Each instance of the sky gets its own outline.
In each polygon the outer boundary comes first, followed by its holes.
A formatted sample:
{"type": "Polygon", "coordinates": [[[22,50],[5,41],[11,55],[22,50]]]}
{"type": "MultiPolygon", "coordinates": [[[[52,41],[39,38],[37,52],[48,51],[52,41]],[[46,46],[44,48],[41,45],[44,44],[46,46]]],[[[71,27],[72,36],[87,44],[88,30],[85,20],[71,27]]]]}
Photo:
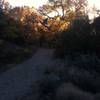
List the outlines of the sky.
{"type": "Polygon", "coordinates": [[[100,10],[100,0],[88,0],[89,4],[89,8],[88,6],[89,10],[88,15],[90,20],[91,20],[98,16],[96,12],[94,10],[94,13],[92,8],[94,7],[100,10]]]}
{"type": "Polygon", "coordinates": [[[99,10],[100,8],[100,0],[88,0],[89,4],[90,7],[96,5],[94,6],[98,8],[99,10]]]}
{"type": "Polygon", "coordinates": [[[45,5],[48,0],[5,0],[7,1],[13,6],[30,6],[30,7],[34,6],[35,8],[39,8],[38,7],[43,5],[44,3],[45,5]]]}
{"type": "MultiPolygon", "coordinates": [[[[24,5],[32,7],[33,5],[35,8],[39,8],[37,7],[41,6],[47,2],[49,0],[5,0],[9,2],[10,2],[11,5],[16,6],[24,6],[24,5]]],[[[98,8],[100,9],[100,0],[88,0],[89,4],[90,7],[94,5],[98,8]]]]}

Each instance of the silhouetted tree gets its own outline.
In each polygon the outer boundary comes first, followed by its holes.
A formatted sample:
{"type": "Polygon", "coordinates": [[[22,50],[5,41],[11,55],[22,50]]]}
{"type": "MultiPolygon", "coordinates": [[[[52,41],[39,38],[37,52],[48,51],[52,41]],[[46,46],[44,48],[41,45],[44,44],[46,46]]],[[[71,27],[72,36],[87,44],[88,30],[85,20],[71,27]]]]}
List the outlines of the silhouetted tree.
{"type": "Polygon", "coordinates": [[[100,17],[96,17],[98,18],[95,18],[93,24],[93,28],[94,28],[97,35],[99,34],[100,36],[100,17]]]}

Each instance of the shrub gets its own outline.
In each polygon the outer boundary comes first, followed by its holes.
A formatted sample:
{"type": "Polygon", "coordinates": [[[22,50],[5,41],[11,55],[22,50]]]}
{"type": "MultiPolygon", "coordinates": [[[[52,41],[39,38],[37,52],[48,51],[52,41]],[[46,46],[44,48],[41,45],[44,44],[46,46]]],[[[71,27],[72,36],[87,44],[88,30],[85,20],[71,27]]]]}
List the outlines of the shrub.
{"type": "Polygon", "coordinates": [[[45,77],[44,79],[40,80],[39,89],[40,87],[40,96],[39,100],[72,100],[99,100],[100,86],[100,70],[98,70],[98,66],[100,66],[100,62],[96,55],[80,55],[73,57],[73,60],[70,54],[69,57],[67,56],[63,65],[64,66],[58,65],[57,66],[55,65],[50,67],[46,70],[45,77]]]}

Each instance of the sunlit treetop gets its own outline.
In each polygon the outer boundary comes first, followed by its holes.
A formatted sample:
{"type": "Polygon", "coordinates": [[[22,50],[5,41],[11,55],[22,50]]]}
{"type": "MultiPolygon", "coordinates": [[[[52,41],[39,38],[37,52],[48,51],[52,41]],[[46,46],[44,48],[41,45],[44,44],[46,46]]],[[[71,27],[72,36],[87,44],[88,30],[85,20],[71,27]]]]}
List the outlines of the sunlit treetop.
{"type": "MultiPolygon", "coordinates": [[[[38,8],[44,6],[42,5],[47,5],[49,1],[49,4],[56,4],[56,2],[63,2],[63,3],[67,2],[68,3],[69,2],[73,2],[68,4],[71,4],[73,7],[76,6],[75,10],[76,8],[76,11],[79,11],[80,7],[82,8],[83,6],[82,2],[84,2],[84,0],[0,0],[1,1],[5,1],[9,2],[11,6],[15,7],[16,6],[26,6],[38,8]],[[81,2],[82,5],[80,5],[81,2]]],[[[100,0],[87,0],[88,2],[88,8],[87,6],[88,10],[88,14],[89,13],[88,15],[91,17],[93,17],[95,15],[96,11],[94,13],[93,10],[97,10],[100,9],[99,3],[100,5],[100,0]],[[94,9],[95,8],[97,9],[94,9]]],[[[53,12],[51,14],[52,16],[55,15],[54,13],[56,12],[56,16],[58,13],[57,11],[53,12]]],[[[61,14],[62,11],[60,10],[59,10],[61,14]]],[[[64,14],[65,13],[62,14],[63,16],[64,14]]],[[[63,6],[62,7],[63,9],[63,6]]]]}
{"type": "Polygon", "coordinates": [[[40,9],[39,9],[42,14],[46,15],[50,15],[50,12],[52,15],[52,12],[56,12],[58,17],[59,15],[63,17],[67,15],[71,12],[73,11],[73,13],[74,11],[77,16],[80,16],[81,12],[82,14],[85,13],[85,8],[87,5],[87,0],[49,0],[47,4],[42,6],[40,9]]]}
{"type": "MultiPolygon", "coordinates": [[[[49,1],[50,2],[58,1],[58,0],[4,0],[4,1],[10,2],[10,3],[12,6],[22,6],[25,5],[25,6],[30,6],[31,8],[33,6],[37,8],[45,4],[49,1]]],[[[100,8],[100,0],[87,0],[89,4],[89,6],[92,6],[95,5],[97,8],[100,8]]],[[[69,0],[62,0],[63,2],[69,1],[69,0]]],[[[76,1],[76,0],[71,0],[71,1],[76,1]]],[[[77,0],[77,1],[80,1],[80,0],[77,0]]],[[[81,1],[82,1],[82,0],[81,1]]]]}

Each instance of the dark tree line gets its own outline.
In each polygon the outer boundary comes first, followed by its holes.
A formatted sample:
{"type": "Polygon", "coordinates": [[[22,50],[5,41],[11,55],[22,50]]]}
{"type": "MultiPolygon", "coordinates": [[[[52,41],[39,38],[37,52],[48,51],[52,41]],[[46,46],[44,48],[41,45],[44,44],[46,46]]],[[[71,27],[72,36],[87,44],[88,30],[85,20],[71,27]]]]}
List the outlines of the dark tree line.
{"type": "Polygon", "coordinates": [[[93,23],[91,25],[90,23],[88,19],[89,18],[81,19],[75,19],[72,23],[72,24],[69,29],[68,29],[64,31],[63,31],[58,40],[57,45],[56,54],[63,57],[67,54],[82,53],[86,53],[87,55],[87,53],[91,54],[92,53],[96,53],[99,57],[100,53],[100,17],[96,17],[98,18],[95,18],[93,23]]]}

